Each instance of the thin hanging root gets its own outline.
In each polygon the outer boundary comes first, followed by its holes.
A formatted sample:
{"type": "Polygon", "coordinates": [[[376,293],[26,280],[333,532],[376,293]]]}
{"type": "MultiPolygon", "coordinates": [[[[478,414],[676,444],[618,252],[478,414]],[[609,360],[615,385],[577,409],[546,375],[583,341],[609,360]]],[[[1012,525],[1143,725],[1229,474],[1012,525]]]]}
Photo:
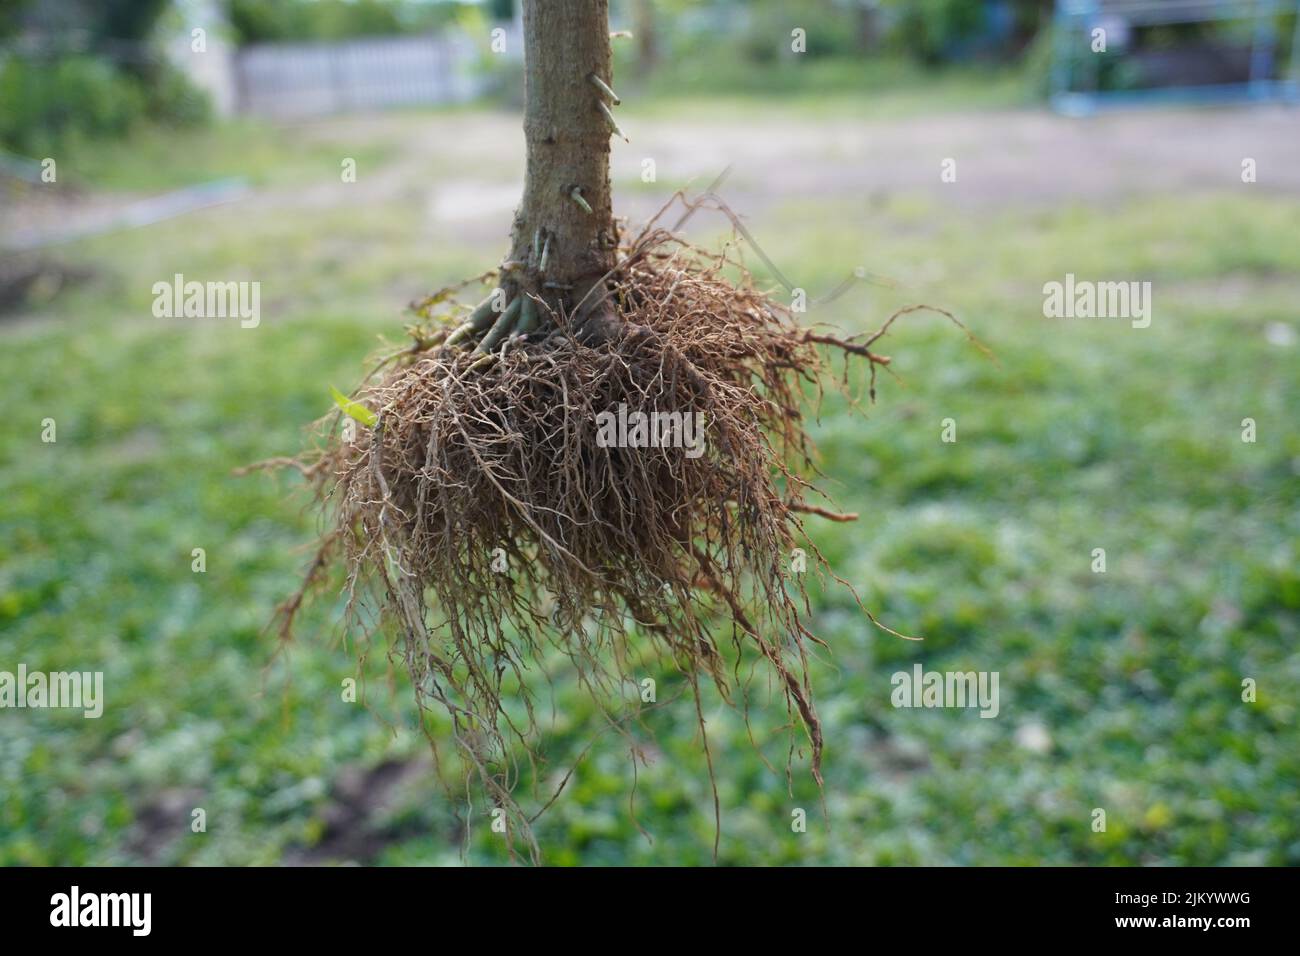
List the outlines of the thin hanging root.
{"type": "Polygon", "coordinates": [[[574,186],[569,193],[570,198],[582,208],[589,215],[593,213],[592,207],[582,195],[580,186],[574,186]]]}
{"type": "Polygon", "coordinates": [[[546,234],[545,240],[539,260],[538,271],[544,274],[546,271],[549,255],[550,243],[550,235],[546,234]]]}
{"type": "Polygon", "coordinates": [[[523,296],[517,296],[500,315],[487,333],[478,344],[475,351],[481,353],[489,353],[511,329],[520,312],[523,296]]]}
{"type": "Polygon", "coordinates": [[[822,507],[800,503],[793,503],[789,507],[792,512],[816,515],[832,521],[841,523],[855,521],[859,518],[859,514],[855,512],[842,513],[833,511],[822,507]]]}
{"type": "Polygon", "coordinates": [[[455,345],[481,332],[491,324],[496,315],[493,305],[496,294],[496,290],[475,308],[468,319],[448,335],[443,344],[446,348],[455,345]]]}
{"type": "Polygon", "coordinates": [[[631,143],[626,135],[621,129],[610,108],[603,100],[596,103],[604,114],[614,133],[625,141],[631,143]]]}
{"type": "Polygon", "coordinates": [[[590,73],[587,78],[606,96],[614,106],[621,105],[621,98],[598,76],[594,73],[590,73]]]}
{"type": "Polygon", "coordinates": [[[539,262],[541,255],[541,227],[535,229],[532,247],[532,262],[539,262]]]}

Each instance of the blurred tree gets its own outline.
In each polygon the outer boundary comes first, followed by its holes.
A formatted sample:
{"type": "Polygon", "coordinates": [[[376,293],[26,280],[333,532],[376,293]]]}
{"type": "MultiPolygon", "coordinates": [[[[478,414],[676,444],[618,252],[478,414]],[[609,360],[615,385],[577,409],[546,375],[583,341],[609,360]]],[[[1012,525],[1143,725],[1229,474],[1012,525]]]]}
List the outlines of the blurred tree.
{"type": "Polygon", "coordinates": [[[643,75],[649,73],[657,65],[659,58],[658,37],[652,0],[633,0],[634,12],[634,34],[637,44],[637,70],[643,75]]]}
{"type": "MultiPolygon", "coordinates": [[[[435,3],[419,2],[415,0],[226,0],[228,18],[240,43],[316,40],[337,40],[357,36],[389,35],[427,31],[452,21],[460,11],[470,8],[478,10],[480,5],[454,0],[435,3]]],[[[497,8],[505,9],[505,18],[510,19],[511,0],[492,0],[487,9],[495,16],[497,8]]]]}
{"type": "Polygon", "coordinates": [[[122,60],[140,60],[139,50],[149,39],[159,18],[171,0],[25,0],[3,0],[0,4],[0,37],[22,32],[38,39],[43,50],[54,52],[72,50],[79,52],[107,52],[122,60]]]}
{"type": "Polygon", "coordinates": [[[945,59],[960,40],[975,34],[983,23],[984,0],[886,0],[897,18],[894,35],[903,48],[928,63],[937,63],[945,59]]]}
{"type": "Polygon", "coordinates": [[[856,41],[858,51],[862,56],[873,52],[878,48],[881,37],[881,21],[880,0],[851,0],[856,12],[857,22],[856,41]]]}
{"type": "Polygon", "coordinates": [[[4,40],[17,34],[20,21],[20,14],[31,0],[8,0],[0,6],[0,40],[4,40]]]}
{"type": "Polygon", "coordinates": [[[100,0],[88,6],[92,14],[95,34],[109,40],[143,42],[150,36],[159,17],[169,4],[170,0],[100,0]]]}
{"type": "Polygon", "coordinates": [[[47,153],[83,140],[124,135],[133,124],[146,119],[184,124],[200,122],[208,116],[208,102],[160,53],[152,39],[158,22],[171,0],[5,0],[0,5],[0,37],[21,35],[25,43],[0,60],[0,143],[24,153],[47,153]]]}

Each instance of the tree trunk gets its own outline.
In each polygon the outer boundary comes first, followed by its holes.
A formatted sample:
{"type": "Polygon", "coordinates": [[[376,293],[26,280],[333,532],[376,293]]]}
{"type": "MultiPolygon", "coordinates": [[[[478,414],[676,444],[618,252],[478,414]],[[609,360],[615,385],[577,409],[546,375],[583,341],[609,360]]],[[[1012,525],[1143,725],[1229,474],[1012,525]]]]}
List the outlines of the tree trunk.
{"type": "Polygon", "coordinates": [[[653,8],[651,0],[635,0],[634,14],[635,34],[638,49],[637,70],[642,77],[648,76],[658,64],[659,54],[657,33],[653,8]]]}
{"type": "Polygon", "coordinates": [[[591,77],[612,86],[607,0],[524,0],[526,180],[522,202],[515,215],[510,259],[524,267],[514,273],[520,288],[542,294],[549,304],[564,301],[570,308],[614,264],[616,234],[611,211],[609,159],[612,124],[600,105],[613,109],[613,101],[591,77]]]}

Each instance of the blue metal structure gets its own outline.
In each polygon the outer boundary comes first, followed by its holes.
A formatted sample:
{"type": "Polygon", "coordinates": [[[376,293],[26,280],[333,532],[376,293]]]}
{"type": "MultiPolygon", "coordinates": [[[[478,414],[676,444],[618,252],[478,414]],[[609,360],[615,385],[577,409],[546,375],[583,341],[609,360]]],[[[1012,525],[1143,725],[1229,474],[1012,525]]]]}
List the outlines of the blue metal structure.
{"type": "MultiPolygon", "coordinates": [[[[1300,102],[1300,0],[1056,0],[1053,30],[1051,105],[1065,115],[1087,115],[1106,108],[1176,103],[1197,105],[1221,103],[1300,102]],[[1248,78],[1240,82],[1101,90],[1100,74],[1104,57],[1115,55],[1114,45],[1123,50],[1133,30],[1162,25],[1232,21],[1250,26],[1248,78]],[[1277,50],[1280,19],[1289,13],[1295,16],[1288,75],[1278,74],[1277,50]],[[1107,41],[1106,53],[1094,52],[1094,30],[1104,30],[1107,41]]],[[[1123,52],[1112,62],[1123,62],[1123,52]]]]}

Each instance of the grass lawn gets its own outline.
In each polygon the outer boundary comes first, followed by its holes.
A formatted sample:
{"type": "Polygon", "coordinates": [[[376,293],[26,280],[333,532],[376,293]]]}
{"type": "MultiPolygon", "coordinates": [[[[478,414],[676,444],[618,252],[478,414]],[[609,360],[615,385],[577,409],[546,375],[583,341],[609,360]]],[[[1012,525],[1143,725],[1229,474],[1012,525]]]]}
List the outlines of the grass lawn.
{"type": "MultiPolygon", "coordinates": [[[[952,308],[997,355],[989,362],[943,319],[908,316],[886,342],[900,380],[881,379],[879,404],[860,413],[832,391],[815,430],[836,504],[863,516],[855,525],[808,521],[817,545],[885,623],[926,640],[907,643],[873,628],[842,589],[811,580],[815,629],[832,647],[813,673],[827,741],[824,804],[800,759],[786,781],[783,712],[755,685],[754,736],[721,704],[707,711],[723,815],[723,863],[1007,864],[1058,863],[1300,864],[1300,550],[1297,301],[1300,296],[1300,198],[1225,191],[951,213],[904,194],[887,203],[779,203],[753,227],[783,271],[828,290],[852,267],[846,247],[875,249],[870,266],[902,288],[860,287],[809,317],[866,330],[897,306],[920,300],[952,308]],[[1044,319],[1042,284],[1065,276],[1151,280],[1155,312],[1149,329],[1123,320],[1044,319]],[[928,670],[998,671],[1001,712],[893,709],[890,676],[919,662],[928,670]],[[807,811],[807,833],[791,832],[792,811],[807,811]],[[1242,419],[1255,420],[1258,441],[1242,442],[1242,419]],[[1095,548],[1106,549],[1106,573],[1092,572],[1095,548]],[[1257,700],[1242,702],[1244,678],[1257,682],[1257,700]],[[957,441],[940,441],[944,419],[955,422],[957,441]]],[[[132,189],[249,169],[261,190],[249,201],[142,229],[78,242],[61,253],[91,266],[95,277],[1,327],[0,669],[104,671],[106,710],[98,721],[67,711],[0,711],[0,864],[271,864],[282,860],[457,863],[466,808],[436,783],[407,688],[377,645],[365,658],[336,631],[337,601],[318,601],[284,655],[261,629],[301,572],[315,522],[291,478],[233,477],[232,468],[300,448],[304,425],[329,409],[328,386],[351,387],[381,335],[400,338],[405,301],[497,262],[508,227],[470,238],[429,228],[416,183],[375,203],[348,202],[328,130],[298,137],[254,126],[172,139],[165,156],[209,157],[155,177],[151,148],[113,154],[109,184],[132,189]],[[153,318],[151,285],[174,274],[262,282],[262,323],[153,318]],[[364,676],[368,707],[342,700],[341,681],[364,676]],[[57,442],[41,442],[42,419],[56,419],[57,442]],[[205,809],[206,833],[190,832],[192,809],[205,809]],[[191,571],[193,548],[206,549],[206,573],[191,571]],[[289,185],[320,196],[278,201],[289,185]]],[[[634,821],[628,807],[633,767],[615,736],[600,736],[563,795],[537,824],[547,863],[705,863],[712,857],[712,798],[687,696],[653,714],[652,764],[639,768],[634,821]]],[[[597,716],[557,661],[555,713],[541,800],[598,732],[597,716]]],[[[469,815],[469,861],[506,860],[484,805],[469,815]]],[[[398,135],[362,154],[370,168],[401,160],[398,135]]],[[[681,690],[678,677],[655,673],[661,701],[681,690]]]]}

